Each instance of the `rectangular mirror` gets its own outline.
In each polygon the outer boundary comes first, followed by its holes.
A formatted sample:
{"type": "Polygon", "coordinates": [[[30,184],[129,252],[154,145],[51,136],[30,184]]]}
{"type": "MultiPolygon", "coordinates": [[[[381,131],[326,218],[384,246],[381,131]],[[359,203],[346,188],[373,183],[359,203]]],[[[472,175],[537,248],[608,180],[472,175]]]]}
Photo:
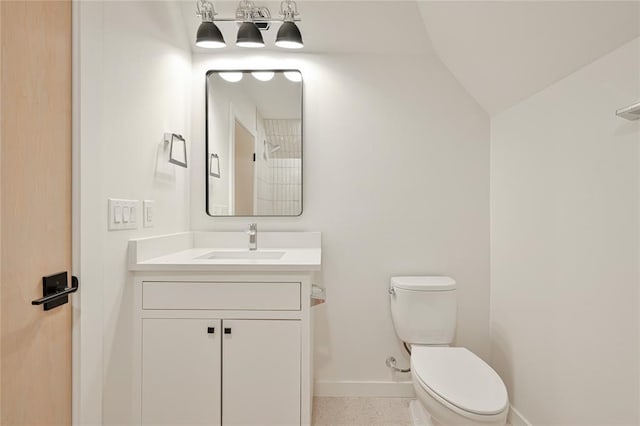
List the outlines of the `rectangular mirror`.
{"type": "Polygon", "coordinates": [[[302,76],[299,70],[243,71],[208,71],[206,82],[206,156],[207,160],[206,209],[209,216],[299,216],[302,212],[302,76]]]}

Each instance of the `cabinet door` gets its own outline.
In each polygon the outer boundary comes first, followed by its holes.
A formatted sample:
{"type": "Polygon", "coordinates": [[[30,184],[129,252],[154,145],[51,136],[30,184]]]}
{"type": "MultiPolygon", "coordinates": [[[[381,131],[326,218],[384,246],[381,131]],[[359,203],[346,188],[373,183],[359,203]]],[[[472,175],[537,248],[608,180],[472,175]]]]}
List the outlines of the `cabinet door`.
{"type": "Polygon", "coordinates": [[[300,322],[296,320],[223,320],[223,422],[224,426],[237,425],[300,425],[301,350],[300,322]]]}
{"type": "Polygon", "coordinates": [[[219,425],[221,421],[221,375],[220,371],[221,345],[221,321],[206,319],[143,319],[142,332],[142,423],[148,425],[219,425]]]}

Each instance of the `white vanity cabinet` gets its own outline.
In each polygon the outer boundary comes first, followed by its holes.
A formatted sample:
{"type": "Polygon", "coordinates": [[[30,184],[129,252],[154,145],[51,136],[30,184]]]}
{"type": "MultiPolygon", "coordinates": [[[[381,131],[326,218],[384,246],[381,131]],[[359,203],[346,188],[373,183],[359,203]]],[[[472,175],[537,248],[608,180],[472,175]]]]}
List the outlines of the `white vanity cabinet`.
{"type": "Polygon", "coordinates": [[[233,273],[185,273],[181,275],[138,274],[135,280],[137,339],[138,343],[140,400],[140,425],[292,425],[311,424],[311,323],[310,312],[311,274],[263,273],[255,274],[233,273]]]}
{"type": "Polygon", "coordinates": [[[187,233],[133,240],[129,244],[129,269],[132,274],[133,295],[132,330],[133,341],[132,414],[133,425],[279,425],[310,425],[313,379],[312,358],[312,283],[321,264],[320,233],[262,233],[260,250],[249,252],[246,248],[246,233],[212,233],[187,233]]]}
{"type": "Polygon", "coordinates": [[[224,320],[223,324],[222,361],[222,423],[226,425],[292,425],[300,423],[301,347],[300,335],[301,329],[299,320],[224,320]]]}
{"type": "Polygon", "coordinates": [[[233,425],[253,425],[257,424],[290,425],[300,424],[301,347],[300,320],[229,320],[209,319],[147,318],[142,320],[142,423],[149,425],[218,424],[233,425]]]}
{"type": "Polygon", "coordinates": [[[144,318],[142,322],[142,423],[149,425],[178,425],[182,424],[213,425],[220,424],[221,414],[221,345],[220,320],[204,319],[159,318],[144,318]]]}

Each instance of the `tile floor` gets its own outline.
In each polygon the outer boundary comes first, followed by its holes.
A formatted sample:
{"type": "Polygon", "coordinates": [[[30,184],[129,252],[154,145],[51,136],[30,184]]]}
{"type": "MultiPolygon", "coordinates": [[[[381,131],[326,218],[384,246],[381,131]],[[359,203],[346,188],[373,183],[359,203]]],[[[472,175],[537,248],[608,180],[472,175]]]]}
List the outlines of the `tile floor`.
{"type": "Polygon", "coordinates": [[[313,404],[313,416],[312,425],[317,426],[395,426],[411,426],[411,420],[409,410],[409,403],[412,398],[385,398],[363,397],[315,397],[313,404]]]}

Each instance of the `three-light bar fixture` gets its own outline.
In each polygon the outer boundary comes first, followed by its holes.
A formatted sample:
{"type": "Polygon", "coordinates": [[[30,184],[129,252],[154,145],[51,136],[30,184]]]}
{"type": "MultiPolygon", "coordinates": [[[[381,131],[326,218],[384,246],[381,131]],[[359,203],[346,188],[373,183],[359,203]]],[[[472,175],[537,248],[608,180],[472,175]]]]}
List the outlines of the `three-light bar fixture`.
{"type": "Polygon", "coordinates": [[[201,17],[202,21],[197,31],[196,46],[206,48],[222,48],[227,46],[222,33],[215,22],[220,21],[236,22],[240,24],[237,34],[236,45],[240,47],[260,48],[265,46],[261,31],[267,31],[272,23],[281,23],[276,36],[275,45],[282,48],[293,49],[303,48],[303,43],[301,33],[295,22],[299,21],[297,5],[294,0],[285,0],[281,2],[280,9],[281,19],[272,19],[269,8],[256,6],[254,2],[249,0],[241,0],[236,10],[236,16],[232,18],[216,18],[217,14],[211,1],[207,0],[197,0],[197,16],[201,17]]]}

